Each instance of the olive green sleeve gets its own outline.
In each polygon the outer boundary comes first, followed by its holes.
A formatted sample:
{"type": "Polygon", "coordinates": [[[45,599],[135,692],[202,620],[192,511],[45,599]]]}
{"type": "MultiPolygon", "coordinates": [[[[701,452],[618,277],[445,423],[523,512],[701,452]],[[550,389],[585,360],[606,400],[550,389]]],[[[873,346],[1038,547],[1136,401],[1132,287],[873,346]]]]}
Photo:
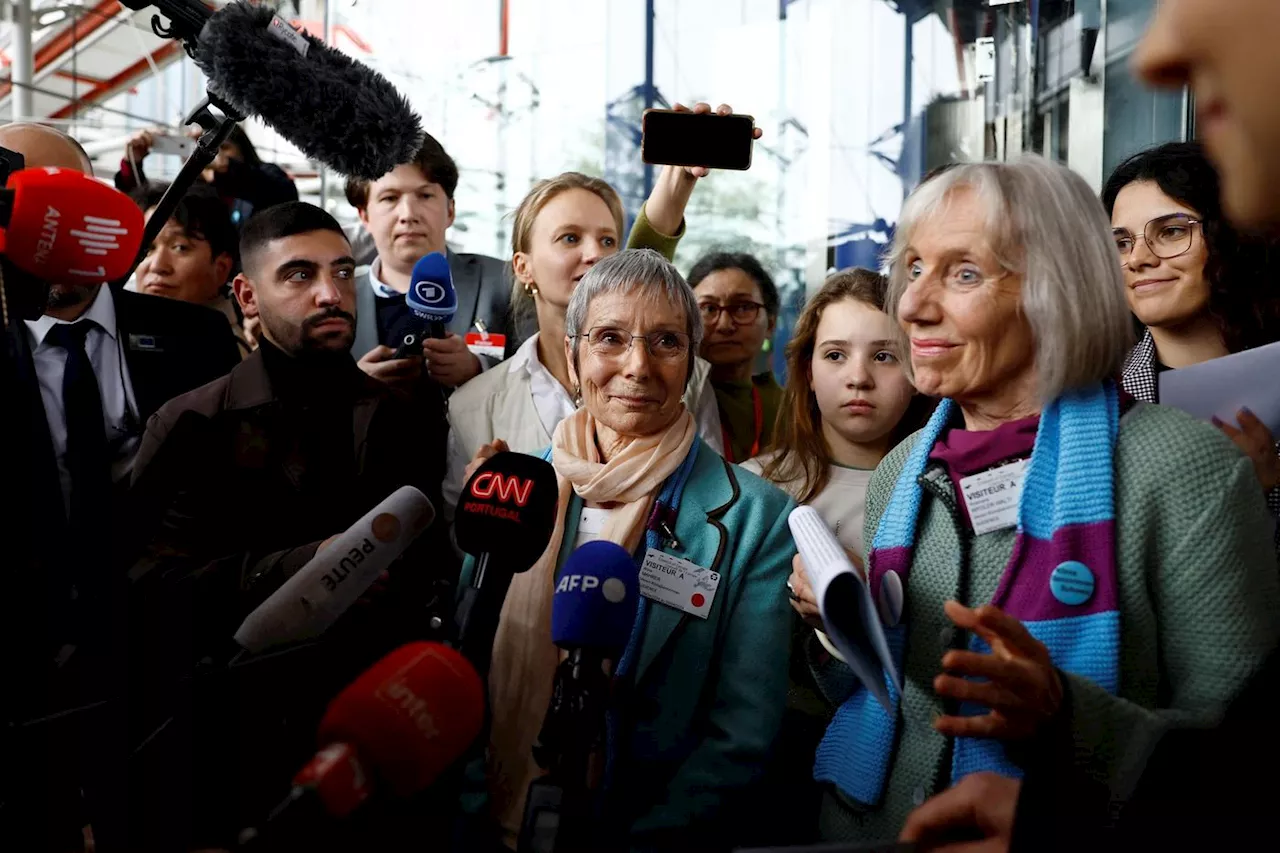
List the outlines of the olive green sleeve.
{"type": "Polygon", "coordinates": [[[678,245],[685,233],[686,227],[683,219],[676,235],[666,235],[659,232],[652,226],[647,217],[643,204],[633,224],[628,240],[626,248],[630,249],[643,248],[650,248],[660,253],[670,261],[673,260],[678,245]]]}

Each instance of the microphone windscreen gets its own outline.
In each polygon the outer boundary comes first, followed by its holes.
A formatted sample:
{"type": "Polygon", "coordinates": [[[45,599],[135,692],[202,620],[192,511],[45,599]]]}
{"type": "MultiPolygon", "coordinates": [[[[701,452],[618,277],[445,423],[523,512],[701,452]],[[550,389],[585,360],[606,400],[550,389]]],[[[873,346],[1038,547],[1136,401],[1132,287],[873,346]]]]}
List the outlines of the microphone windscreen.
{"type": "Polygon", "coordinates": [[[434,518],[434,508],[422,492],[411,486],[403,486],[377,505],[358,521],[321,550],[258,607],[248,615],[233,637],[243,649],[256,653],[274,646],[313,638],[324,632],[363,595],[382,572],[401,555],[434,518]]]}
{"type": "Polygon", "coordinates": [[[439,643],[415,642],[393,651],[361,675],[331,702],[319,726],[320,744],[348,743],[355,747],[365,766],[397,796],[408,797],[422,790],[467,751],[481,731],[484,720],[485,689],[478,674],[461,654],[439,643]]]}
{"type": "Polygon", "coordinates": [[[401,164],[411,162],[423,140],[421,121],[409,103],[384,76],[310,35],[298,32],[277,16],[270,7],[237,0],[216,11],[200,32],[193,60],[208,78],[210,92],[245,115],[256,115],[311,158],[316,159],[346,175],[374,181],[401,164]]]}
{"type": "Polygon", "coordinates": [[[405,297],[407,307],[420,318],[447,324],[452,321],[457,310],[457,298],[447,257],[440,252],[432,252],[421,258],[415,265],[412,272],[411,285],[405,297]]]}
{"type": "Polygon", "coordinates": [[[5,188],[13,193],[9,220],[1,248],[12,263],[47,283],[92,285],[128,275],[139,252],[144,229],[143,212],[128,196],[80,172],[49,167],[23,169],[10,175],[5,188]]]}
{"type": "Polygon", "coordinates": [[[583,545],[569,555],[559,573],[553,598],[551,627],[553,643],[564,649],[588,648],[606,652],[606,656],[616,659],[625,647],[632,631],[639,594],[638,568],[633,557],[622,546],[606,541],[592,541],[583,545]]]}
{"type": "Polygon", "coordinates": [[[555,471],[551,464],[537,457],[511,452],[503,452],[494,455],[482,464],[464,486],[455,515],[455,536],[458,547],[474,557],[486,552],[516,572],[525,571],[532,566],[547,548],[554,530],[558,499],[558,487],[555,471]]]}

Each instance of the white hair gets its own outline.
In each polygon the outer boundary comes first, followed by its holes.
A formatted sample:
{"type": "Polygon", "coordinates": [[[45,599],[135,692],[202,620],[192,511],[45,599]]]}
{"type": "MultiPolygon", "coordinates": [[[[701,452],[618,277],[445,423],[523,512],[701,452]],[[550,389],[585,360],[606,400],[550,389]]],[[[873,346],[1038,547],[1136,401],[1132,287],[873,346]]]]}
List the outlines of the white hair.
{"type": "Polygon", "coordinates": [[[1111,233],[1111,225],[1100,201],[1084,180],[1069,169],[1030,154],[1010,163],[976,163],[951,166],[916,188],[903,205],[889,257],[890,277],[885,310],[898,321],[898,305],[908,285],[906,254],[916,232],[927,227],[947,207],[956,190],[972,190],[985,209],[987,242],[1004,270],[1021,277],[1021,310],[1031,326],[1042,402],[1048,403],[1063,393],[1119,374],[1133,337],[1122,272],[1111,233]]]}

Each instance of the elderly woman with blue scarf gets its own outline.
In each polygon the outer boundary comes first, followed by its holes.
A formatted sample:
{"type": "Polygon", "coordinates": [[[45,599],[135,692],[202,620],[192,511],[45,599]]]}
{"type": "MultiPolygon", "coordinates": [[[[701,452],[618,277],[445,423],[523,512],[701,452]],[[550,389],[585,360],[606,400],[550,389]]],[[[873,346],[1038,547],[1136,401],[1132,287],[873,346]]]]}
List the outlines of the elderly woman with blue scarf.
{"type": "MultiPolygon", "coordinates": [[[[894,838],[911,808],[970,773],[989,770],[1016,778],[1032,761],[1060,761],[1104,784],[1114,781],[1164,723],[1206,720],[1234,695],[1278,639],[1280,592],[1268,513],[1250,461],[1220,432],[1171,409],[1135,402],[1115,386],[1131,335],[1121,276],[1102,205],[1081,178],[1038,157],[1014,163],[955,165],[921,185],[905,203],[892,250],[889,307],[910,340],[911,368],[919,391],[943,399],[929,425],[895,449],[876,470],[867,498],[868,580],[903,686],[890,688],[887,711],[821,643],[807,647],[821,686],[837,709],[815,759],[815,778],[828,784],[819,821],[823,838],[847,840],[894,838]]],[[[791,580],[797,610],[812,618],[812,594],[799,564],[791,580]]]]}

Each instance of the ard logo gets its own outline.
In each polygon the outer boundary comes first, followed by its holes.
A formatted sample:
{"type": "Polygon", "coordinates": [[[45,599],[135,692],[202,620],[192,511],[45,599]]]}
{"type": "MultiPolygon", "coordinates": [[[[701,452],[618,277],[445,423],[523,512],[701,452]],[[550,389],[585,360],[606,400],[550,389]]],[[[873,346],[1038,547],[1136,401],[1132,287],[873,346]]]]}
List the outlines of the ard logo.
{"type": "Polygon", "coordinates": [[[473,479],[470,489],[472,497],[484,500],[496,498],[499,502],[513,503],[523,508],[528,502],[534,484],[533,480],[521,478],[514,475],[505,475],[495,472],[482,472],[473,479]]]}

